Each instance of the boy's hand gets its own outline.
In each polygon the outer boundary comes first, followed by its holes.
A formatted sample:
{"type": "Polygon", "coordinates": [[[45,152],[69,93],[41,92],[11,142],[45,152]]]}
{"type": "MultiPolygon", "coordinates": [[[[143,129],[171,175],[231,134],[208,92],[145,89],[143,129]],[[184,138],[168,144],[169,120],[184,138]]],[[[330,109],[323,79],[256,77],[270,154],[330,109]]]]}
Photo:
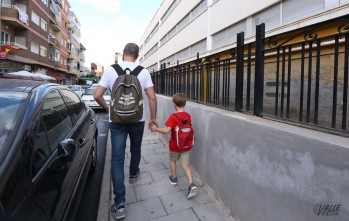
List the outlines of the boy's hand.
{"type": "Polygon", "coordinates": [[[155,124],[151,124],[150,127],[152,132],[156,132],[157,126],[155,124]]]}

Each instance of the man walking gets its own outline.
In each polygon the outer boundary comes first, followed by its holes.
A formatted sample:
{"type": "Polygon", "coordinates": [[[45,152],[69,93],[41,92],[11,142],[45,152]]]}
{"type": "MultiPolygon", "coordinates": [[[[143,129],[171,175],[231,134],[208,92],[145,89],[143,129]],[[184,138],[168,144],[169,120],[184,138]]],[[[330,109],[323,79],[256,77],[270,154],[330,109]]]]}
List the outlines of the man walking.
{"type": "Polygon", "coordinates": [[[145,108],[143,108],[143,116],[137,123],[124,123],[112,122],[110,117],[111,113],[110,112],[115,110],[110,110],[108,105],[105,101],[103,97],[105,90],[112,90],[114,83],[121,74],[122,71],[129,70],[128,74],[137,69],[139,73],[137,75],[142,91],[144,97],[145,93],[148,96],[150,112],[150,119],[148,127],[153,124],[158,125],[156,120],[157,102],[153,83],[149,72],[145,69],[143,69],[134,62],[138,59],[139,46],[133,43],[127,43],[123,52],[123,61],[118,64],[118,69],[115,65],[106,67],[103,75],[95,91],[94,98],[99,104],[109,112],[110,129],[111,135],[112,151],[111,168],[114,196],[114,203],[111,209],[111,213],[116,219],[120,219],[126,217],[125,208],[125,196],[124,173],[124,162],[127,136],[129,135],[130,139],[130,150],[131,154],[130,167],[130,174],[129,181],[131,184],[137,181],[140,172],[139,165],[141,157],[141,146],[145,124],[144,120],[145,112],[145,108]]]}

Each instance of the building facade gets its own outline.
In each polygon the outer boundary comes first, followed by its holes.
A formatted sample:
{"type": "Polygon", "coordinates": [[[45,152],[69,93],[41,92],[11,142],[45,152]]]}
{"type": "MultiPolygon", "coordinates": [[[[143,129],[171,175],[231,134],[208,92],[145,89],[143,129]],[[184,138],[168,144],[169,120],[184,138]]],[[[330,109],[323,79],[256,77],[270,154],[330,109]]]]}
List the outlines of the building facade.
{"type": "Polygon", "coordinates": [[[196,59],[197,53],[202,57],[221,52],[236,45],[237,32],[245,32],[245,41],[251,41],[255,38],[256,26],[262,23],[266,24],[266,31],[268,35],[273,35],[346,15],[349,11],[349,0],[286,0],[282,1],[278,0],[265,0],[261,1],[247,0],[240,4],[227,0],[193,0],[189,1],[175,0],[164,0],[143,35],[140,41],[140,64],[146,67],[151,71],[160,69],[160,64],[165,64],[169,67],[176,65],[177,61],[181,64],[196,59]]]}
{"type": "Polygon", "coordinates": [[[69,13],[70,8],[67,0],[3,0],[1,4],[1,50],[0,71],[4,73],[9,73],[24,70],[35,73],[41,73],[55,78],[57,83],[64,84],[75,84],[79,75],[79,71],[70,70],[69,64],[70,52],[69,46],[70,40],[69,32],[70,28],[69,13]]]}

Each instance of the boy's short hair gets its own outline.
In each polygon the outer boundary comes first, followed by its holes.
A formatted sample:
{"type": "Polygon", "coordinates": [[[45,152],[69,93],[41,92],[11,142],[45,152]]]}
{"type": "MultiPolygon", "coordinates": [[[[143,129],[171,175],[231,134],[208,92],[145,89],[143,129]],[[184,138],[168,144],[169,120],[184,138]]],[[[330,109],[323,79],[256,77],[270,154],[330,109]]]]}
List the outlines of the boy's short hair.
{"type": "Polygon", "coordinates": [[[172,100],[175,105],[179,107],[184,107],[186,103],[186,96],[182,93],[177,93],[173,95],[172,100]]]}

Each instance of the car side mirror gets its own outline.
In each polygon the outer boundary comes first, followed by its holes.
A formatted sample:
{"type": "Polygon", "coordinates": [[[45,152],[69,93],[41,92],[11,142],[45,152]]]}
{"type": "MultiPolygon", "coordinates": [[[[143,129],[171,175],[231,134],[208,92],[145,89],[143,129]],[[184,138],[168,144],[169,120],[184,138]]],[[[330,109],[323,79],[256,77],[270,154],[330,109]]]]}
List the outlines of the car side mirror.
{"type": "Polygon", "coordinates": [[[77,146],[74,140],[72,139],[66,139],[62,141],[61,141],[58,146],[58,156],[61,161],[66,162],[72,161],[74,157],[77,147],[77,146]]]}

